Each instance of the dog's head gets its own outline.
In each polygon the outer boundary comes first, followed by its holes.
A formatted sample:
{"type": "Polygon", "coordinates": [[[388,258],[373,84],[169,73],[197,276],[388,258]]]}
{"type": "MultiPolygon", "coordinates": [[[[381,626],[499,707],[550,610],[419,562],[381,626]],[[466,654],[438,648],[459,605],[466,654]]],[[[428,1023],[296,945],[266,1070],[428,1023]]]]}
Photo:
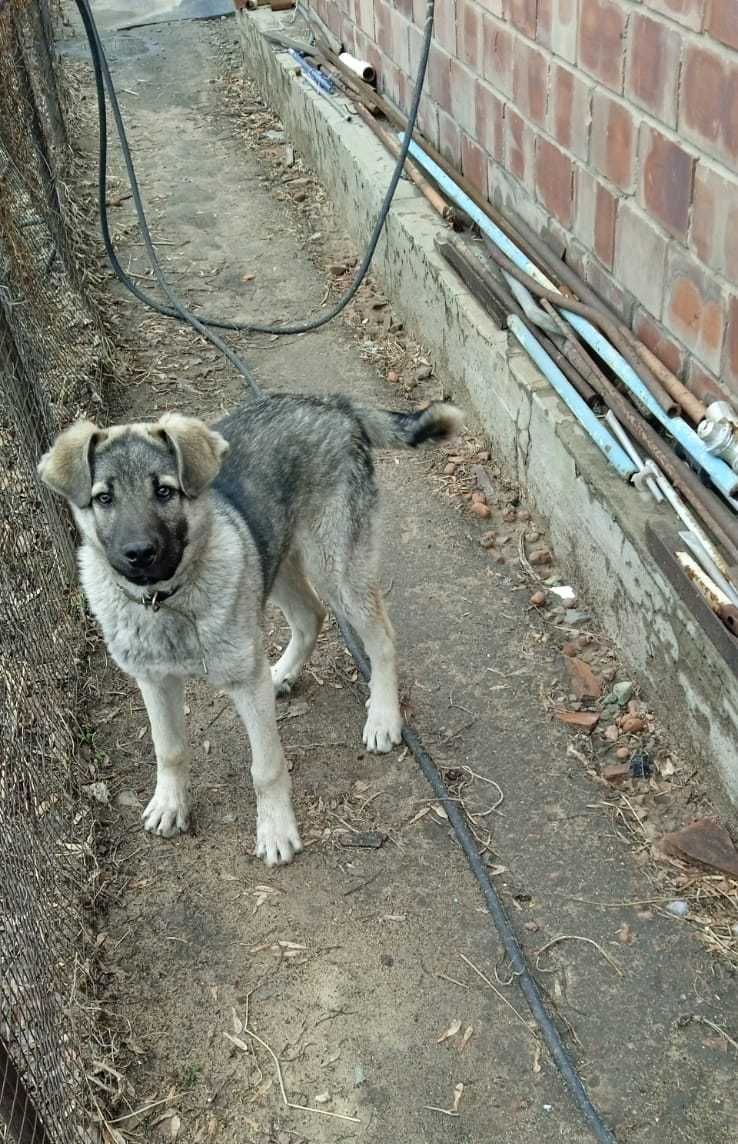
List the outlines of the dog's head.
{"type": "Polygon", "coordinates": [[[59,436],[37,466],[42,482],[69,501],[84,539],[103,551],[113,570],[137,585],[152,585],[170,580],[181,566],[194,532],[203,528],[204,495],[218,473],[228,445],[224,438],[197,419],[168,413],[155,423],[132,424],[103,429],[88,421],[77,422],[59,436]]]}

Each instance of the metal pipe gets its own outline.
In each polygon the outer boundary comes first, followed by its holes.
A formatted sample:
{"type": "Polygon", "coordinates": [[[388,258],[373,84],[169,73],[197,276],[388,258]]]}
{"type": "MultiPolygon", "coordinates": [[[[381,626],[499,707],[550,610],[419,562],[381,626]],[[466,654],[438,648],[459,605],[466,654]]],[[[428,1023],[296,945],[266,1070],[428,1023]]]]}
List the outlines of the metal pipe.
{"type": "MultiPolygon", "coordinates": [[[[641,474],[646,473],[645,464],[632,442],[616,418],[612,410],[608,410],[604,417],[621,445],[631,458],[641,474]]],[[[654,476],[646,476],[645,482],[647,486],[657,503],[662,503],[664,499],[663,494],[659,488],[654,476]]]]}
{"type": "Polygon", "coordinates": [[[288,48],[288,53],[292,59],[296,62],[300,69],[301,73],[314,89],[323,94],[332,94],[335,90],[335,86],[332,79],[319,71],[309,63],[301,53],[292,48],[288,48]]]}
{"type": "Polygon", "coordinates": [[[719,614],[720,608],[730,604],[729,600],[722,591],[706,574],[693,558],[683,551],[676,551],[675,555],[678,562],[690,580],[699,590],[715,613],[719,614]]]}
{"type": "Polygon", "coordinates": [[[621,476],[627,480],[638,470],[617,441],[576,392],[559,369],[516,315],[510,315],[507,322],[508,327],[532,359],[536,363],[552,386],[566,404],[596,445],[621,476]]]}
{"type": "MultiPolygon", "coordinates": [[[[738,561],[738,523],[719,498],[705,486],[691,468],[668,449],[661,437],[605,375],[590,357],[569,326],[559,317],[567,352],[579,371],[592,385],[615,414],[657,463],[661,474],[666,474],[677,490],[688,500],[729,554],[732,561],[738,561]]],[[[679,512],[669,494],[677,495],[665,479],[659,486],[674,508],[679,512]]],[[[551,307],[552,315],[557,312],[551,307]]]]}
{"type": "Polygon", "coordinates": [[[705,405],[681,382],[674,375],[650,349],[640,341],[625,326],[624,331],[634,350],[674,400],[696,425],[705,417],[705,405]]]}
{"type": "Polygon", "coordinates": [[[500,328],[505,328],[510,313],[519,317],[531,334],[536,337],[544,350],[554,361],[590,408],[599,402],[599,396],[553,342],[529,321],[519,304],[504,284],[496,279],[489,271],[488,265],[479,261],[467,247],[471,245],[457,240],[451,241],[445,236],[437,237],[435,241],[436,250],[444,257],[483,306],[490,312],[500,328]]]}
{"type": "MultiPolygon", "coordinates": [[[[609,318],[573,299],[564,299],[542,272],[489,217],[487,213],[478,207],[462,189],[415,143],[411,142],[410,153],[436,182],[444,193],[470,215],[485,235],[502,252],[506,259],[503,268],[523,282],[525,286],[541,296],[552,295],[549,299],[558,305],[571,303],[571,309],[566,311],[567,321],[569,312],[585,313],[587,318],[607,328],[608,335],[621,349],[620,360],[626,363],[631,351],[621,334],[609,318]]],[[[654,399],[663,409],[672,413],[678,411],[676,404],[655,378],[644,370],[648,379],[648,388],[654,399]]],[[[629,365],[630,373],[635,376],[634,368],[629,365]]]]}
{"type": "MultiPolygon", "coordinates": [[[[454,207],[446,201],[440,193],[424,176],[414,163],[408,161],[405,168],[406,174],[429,202],[435,211],[445,220],[454,225],[459,222],[454,207]]],[[[361,103],[357,103],[356,108],[359,115],[380,141],[395,158],[399,153],[399,144],[394,135],[384,129],[381,124],[361,103]]]]}
{"type": "Polygon", "coordinates": [[[687,545],[706,573],[723,592],[731,604],[738,607],[738,592],[723,575],[706,550],[700,538],[688,530],[681,530],[679,535],[683,542],[687,545]]]}

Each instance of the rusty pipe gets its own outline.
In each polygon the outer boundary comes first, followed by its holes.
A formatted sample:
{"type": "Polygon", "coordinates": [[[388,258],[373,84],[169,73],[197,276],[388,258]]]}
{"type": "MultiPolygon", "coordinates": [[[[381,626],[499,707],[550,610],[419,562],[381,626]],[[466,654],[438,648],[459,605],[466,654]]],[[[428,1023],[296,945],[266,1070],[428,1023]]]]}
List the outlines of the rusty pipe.
{"type": "MultiPolygon", "coordinates": [[[[516,315],[553,360],[589,407],[598,403],[598,395],[556,345],[537,327],[527,317],[509,290],[490,273],[487,267],[476,258],[460,244],[445,237],[435,239],[436,248],[459,275],[465,284],[485,308],[492,309],[491,301],[502,307],[504,320],[510,313],[516,315]]],[[[503,319],[500,328],[506,327],[503,319]]],[[[493,309],[493,316],[498,320],[493,309]]]]}
{"type": "Polygon", "coordinates": [[[694,424],[698,425],[704,418],[706,409],[705,404],[672,373],[650,348],[640,341],[628,330],[626,334],[634,350],[663,386],[666,391],[687,415],[694,424]]]}
{"type": "Polygon", "coordinates": [[[711,490],[704,486],[692,469],[672,452],[659,435],[604,374],[576,338],[573,331],[551,305],[551,313],[555,315],[566,343],[566,351],[576,366],[597,391],[621,423],[648,452],[665,475],[697,512],[703,521],[735,562],[738,555],[738,521],[711,490]]]}
{"type": "MultiPolygon", "coordinates": [[[[406,161],[405,170],[408,176],[438,214],[453,225],[457,223],[457,213],[454,207],[446,201],[440,193],[425,177],[411,161],[406,161]]],[[[389,152],[396,158],[400,150],[400,146],[395,137],[383,129],[381,124],[362,104],[358,102],[357,109],[359,115],[389,152]]]]}
{"type": "Polygon", "coordinates": [[[535,295],[585,318],[600,329],[607,337],[615,348],[641,377],[654,398],[669,417],[679,416],[679,406],[646,366],[638,360],[631,344],[618,327],[616,323],[598,309],[545,287],[518,267],[492,243],[487,240],[485,247],[491,258],[503,269],[521,282],[535,295]]]}

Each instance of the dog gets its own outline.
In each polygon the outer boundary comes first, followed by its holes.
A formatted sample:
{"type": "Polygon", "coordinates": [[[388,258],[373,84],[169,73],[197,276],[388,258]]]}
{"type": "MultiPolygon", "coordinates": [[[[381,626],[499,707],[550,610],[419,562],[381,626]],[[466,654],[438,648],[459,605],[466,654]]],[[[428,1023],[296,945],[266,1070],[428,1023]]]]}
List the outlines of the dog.
{"type": "Polygon", "coordinates": [[[189,760],[184,717],[184,689],[187,678],[204,678],[230,695],[249,735],[257,806],[257,853],[269,866],[289,862],[302,847],[291,800],[291,783],[277,729],[275,695],[288,694],[313,650],[326,613],[318,594],[353,627],[363,643],[372,667],[363,742],[370,752],[387,752],[400,741],[402,728],[393,635],[380,589],[378,492],[371,450],[389,447],[412,447],[453,436],[461,427],[461,413],[451,403],[435,402],[419,412],[403,413],[363,408],[344,397],[319,398],[277,394],[248,401],[212,424],[172,412],[155,421],[103,427],[79,420],[60,435],[38,464],[39,479],[69,502],[81,537],[79,564],[81,584],[114,662],[137,681],[148,713],[157,762],[156,789],[142,816],[146,830],[168,838],[187,829],[189,760]],[[286,649],[271,670],[265,652],[264,617],[267,600],[280,607],[292,632],[286,649]]]}

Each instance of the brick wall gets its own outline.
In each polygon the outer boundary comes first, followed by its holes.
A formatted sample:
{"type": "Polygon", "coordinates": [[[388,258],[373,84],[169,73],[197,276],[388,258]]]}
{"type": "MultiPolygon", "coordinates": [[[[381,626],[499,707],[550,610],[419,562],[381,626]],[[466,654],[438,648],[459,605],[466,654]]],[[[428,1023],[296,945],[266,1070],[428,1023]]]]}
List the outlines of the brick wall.
{"type": "MultiPolygon", "coordinates": [[[[614,303],[650,347],[681,377],[708,372],[738,393],[738,0],[437,0],[435,35],[420,118],[420,129],[487,197],[531,222],[603,297],[614,303]]],[[[385,95],[407,111],[421,42],[424,0],[310,0],[351,52],[374,63],[385,95]]]]}

